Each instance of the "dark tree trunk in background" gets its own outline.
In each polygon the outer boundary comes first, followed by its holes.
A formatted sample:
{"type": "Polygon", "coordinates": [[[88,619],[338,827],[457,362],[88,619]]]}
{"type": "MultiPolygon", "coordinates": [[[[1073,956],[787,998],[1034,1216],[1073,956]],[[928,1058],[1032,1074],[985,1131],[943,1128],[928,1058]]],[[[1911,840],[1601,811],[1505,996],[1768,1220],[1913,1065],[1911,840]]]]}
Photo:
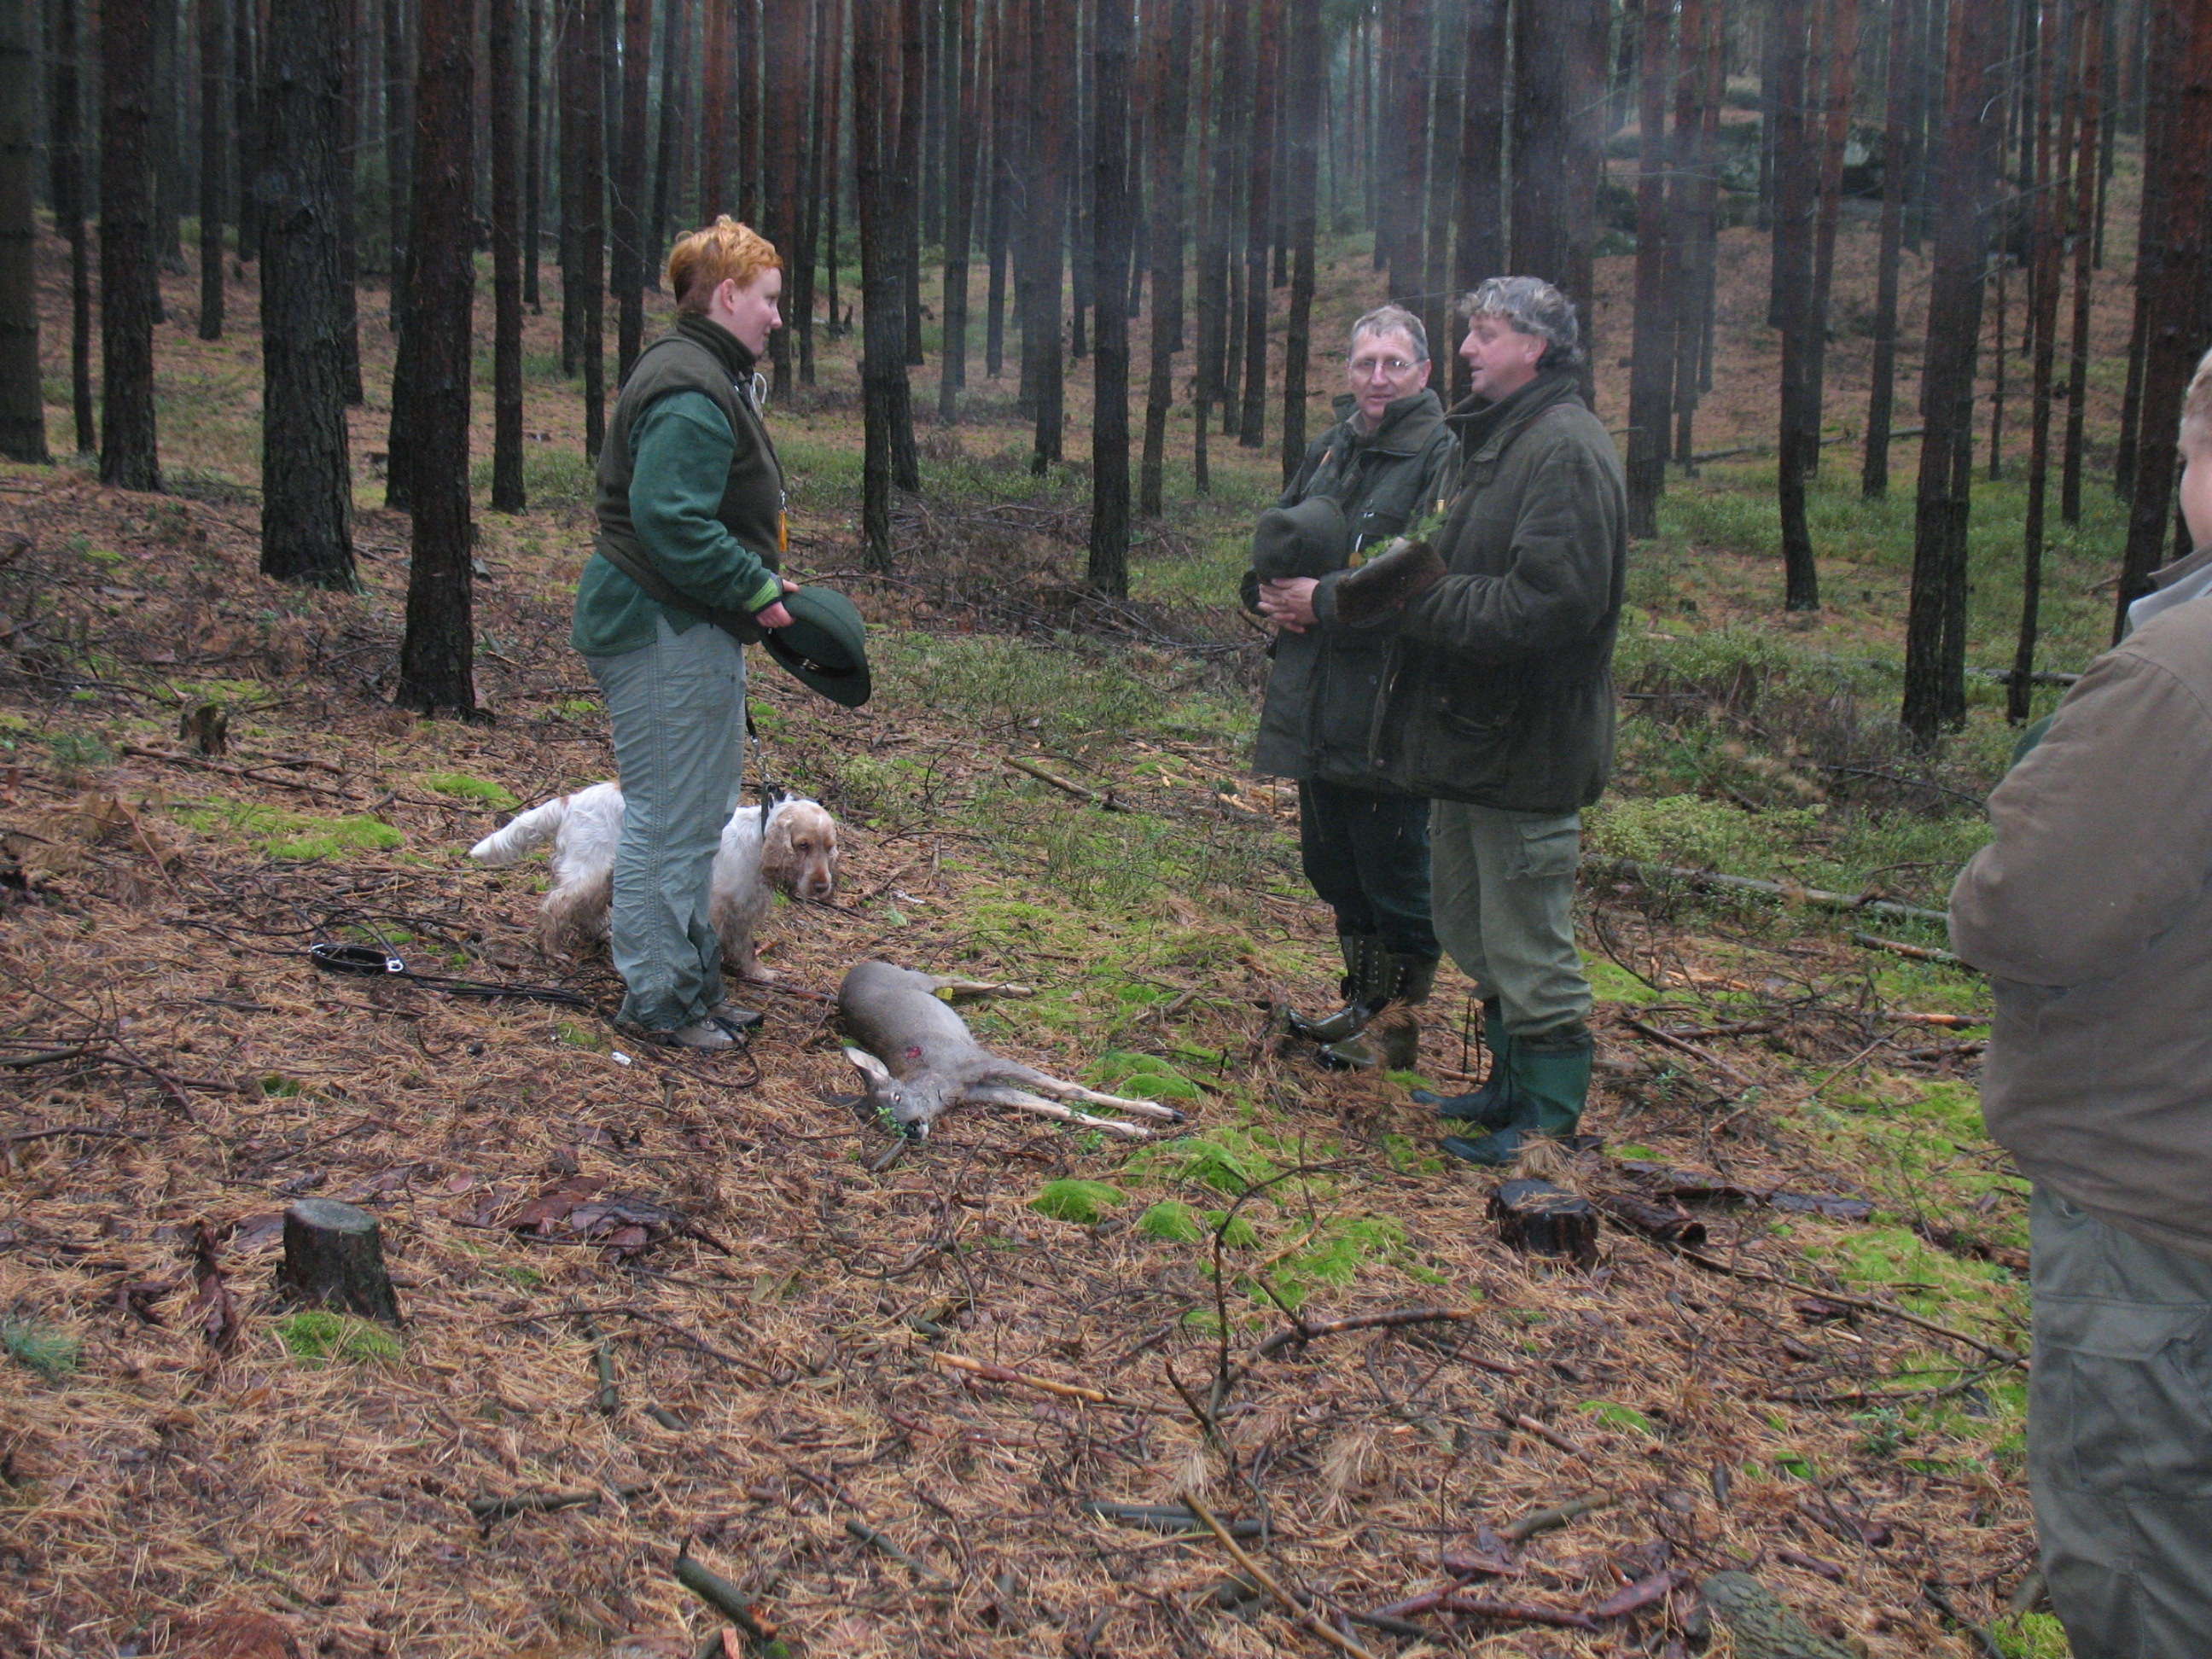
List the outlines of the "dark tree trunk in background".
{"type": "Polygon", "coordinates": [[[2106,114],[2103,100],[2105,17],[2103,0],[2079,0],[2079,45],[2075,74],[2069,80],[2075,102],[2077,139],[2071,222],[2075,253],[2072,329],[2061,497],[2061,518],[2069,526],[2080,524],[2094,275],[2098,228],[2096,224],[2100,145],[2106,114]]]}
{"type": "Polygon", "coordinates": [[[2035,61],[2037,88],[2033,122],[2034,179],[2027,310],[2033,347],[2031,397],[2031,444],[2022,545],[2022,599],[2013,673],[2008,690],[2008,720],[2024,724],[2032,708],[2046,513],[2061,251],[2063,202],[2056,177],[2063,148],[2055,134],[2061,45],[2057,6],[2046,4],[2039,9],[2035,61]]]}
{"type": "Polygon", "coordinates": [[[1196,190],[1200,203],[1194,277],[1196,368],[1194,412],[1194,483],[1198,494],[1209,493],[1208,419],[1211,405],[1222,396],[1226,332],[1229,202],[1232,200],[1234,158],[1226,154],[1225,75],[1233,32],[1233,0],[1194,0],[1204,11],[1199,35],[1205,60],[1198,66],[1199,105],[1196,190]]]}
{"type": "Polygon", "coordinates": [[[809,61],[811,122],[805,164],[805,184],[802,192],[800,246],[788,274],[787,325],[796,333],[799,384],[810,386],[817,383],[814,321],[817,263],[825,198],[835,189],[837,174],[825,144],[830,141],[831,94],[843,49],[838,27],[836,0],[811,0],[813,47],[809,61]]]}
{"type": "Polygon", "coordinates": [[[491,509],[504,513],[520,513],[526,504],[523,476],[522,289],[520,110],[516,107],[519,0],[491,0],[489,7],[492,229],[495,302],[494,409],[495,426],[491,509]]]}
{"type": "Polygon", "coordinates": [[[58,231],[70,245],[71,313],[70,345],[72,398],[76,453],[89,456],[100,447],[90,373],[91,297],[90,257],[86,222],[86,171],[83,149],[82,92],[76,0],[53,0],[50,18],[49,153],[52,197],[58,231]]]}
{"type": "MultiPolygon", "coordinates": [[[[1040,473],[1062,459],[1064,438],[1064,361],[1062,352],[1062,242],[1066,220],[1068,132],[1064,111],[1051,99],[1039,97],[1032,112],[1031,138],[1036,155],[1029,210],[1031,310],[1024,320],[1024,367],[1033,356],[1036,362],[1035,440],[1032,471],[1040,473]]],[[[1066,88],[1073,61],[1072,9],[1058,0],[1032,0],[1031,88],[1066,88]]]]}
{"type": "Polygon", "coordinates": [[[642,347],[644,240],[645,217],[648,204],[647,165],[653,0],[624,0],[619,150],[612,164],[612,289],[617,303],[617,386],[625,379],[642,347]]]}
{"type": "Polygon", "coordinates": [[[1424,285],[1421,226],[1425,186],[1426,137],[1433,27],[1429,0],[1393,0],[1380,9],[1386,83],[1377,122],[1376,263],[1389,270],[1389,292],[1393,301],[1418,310],[1424,285]]]}
{"type": "Polygon", "coordinates": [[[1022,7],[1013,0],[995,0],[991,32],[992,49],[991,146],[987,174],[989,188],[986,228],[987,287],[985,337],[985,372],[994,380],[1003,372],[1012,195],[1016,177],[1014,156],[1018,100],[1022,87],[1020,43],[1026,34],[1022,7]]]}
{"type": "Polygon", "coordinates": [[[1674,332],[1675,359],[1671,399],[1675,460],[1687,475],[1694,472],[1694,416],[1699,397],[1710,386],[1708,343],[1714,319],[1719,166],[1718,120],[1723,90],[1727,40],[1724,0],[1683,0],[1679,30],[1680,70],[1675,102],[1676,167],[1668,191],[1675,269],[1674,332]]]}
{"type": "MultiPolygon", "coordinates": [[[[1458,164],[1452,286],[1464,295],[1488,277],[1506,273],[1506,203],[1503,183],[1503,140],[1507,125],[1506,76],[1509,57],[1506,0],[1467,0],[1466,72],[1458,164]]],[[[1455,341],[1431,339],[1431,359],[1449,363],[1451,391],[1446,403],[1455,404],[1469,394],[1468,369],[1456,354],[1455,341]]]]}
{"type": "Polygon", "coordinates": [[[602,82],[595,7],[610,0],[568,0],[563,24],[561,59],[561,124],[564,240],[574,268],[564,269],[563,306],[575,310],[574,349],[582,374],[586,408],[586,459],[596,461],[605,434],[604,341],[602,293],[605,230],[600,95],[602,82]]]}
{"type": "MultiPolygon", "coordinates": [[[[1151,362],[1138,509],[1146,517],[1158,517],[1164,510],[1164,472],[1168,417],[1173,401],[1174,361],[1184,327],[1185,159],[1188,132],[1194,0],[1168,0],[1146,10],[1144,25],[1148,31],[1153,133],[1149,152],[1152,227],[1147,240],[1152,268],[1151,362]]],[[[1314,0],[1291,0],[1294,9],[1314,0]]]]}
{"type": "Polygon", "coordinates": [[[1657,534],[1656,507],[1663,488],[1674,366],[1674,298],[1668,284],[1677,279],[1669,254],[1666,185],[1670,157],[1666,127],[1667,95],[1674,68],[1669,37],[1672,7],[1666,0],[1643,0],[1640,94],[1638,98],[1639,156],[1633,331],[1626,465],[1628,527],[1631,537],[1649,538],[1657,534]]]}
{"type": "Polygon", "coordinates": [[[944,172],[947,183],[942,313],[943,323],[938,416],[948,425],[957,421],[959,393],[964,388],[967,361],[969,258],[977,168],[973,162],[980,136],[979,112],[980,51],[975,0],[957,0],[947,7],[951,17],[951,95],[947,98],[944,172]]]}
{"type": "Polygon", "coordinates": [[[1608,40],[1608,18],[1605,0],[1553,0],[1552,3],[1516,6],[1514,13],[1516,91],[1512,123],[1511,264],[1514,273],[1536,276],[1559,287],[1578,307],[1586,341],[1593,331],[1591,279],[1608,40]]]}
{"type": "Polygon", "coordinates": [[[863,520],[864,561],[872,569],[888,570],[892,567],[890,516],[895,429],[902,418],[899,405],[907,382],[902,311],[905,293],[896,205],[893,200],[902,0],[853,0],[853,100],[861,268],[864,353],[861,365],[865,437],[863,520]]]}
{"type": "Polygon", "coordinates": [[[1971,502],[1973,409],[1984,265],[1990,245],[2002,116],[1991,108],[1987,70],[2002,42],[2002,0],[1952,0],[1943,112],[1942,167],[1934,221],[1936,233],[1922,392],[1923,433],[1915,515],[1915,560],[1907,623],[1906,664],[1900,722],[1918,743],[1931,744],[1942,730],[1963,722],[1967,526],[1971,502]]]}
{"type": "Polygon", "coordinates": [[[848,0],[826,0],[831,40],[836,44],[826,65],[826,92],[820,117],[825,127],[822,180],[825,221],[823,241],[824,291],[830,337],[837,337],[845,329],[839,313],[840,211],[844,74],[848,60],[848,0]]]}
{"type": "Polygon", "coordinates": [[[1826,0],[1819,26],[1827,46],[1827,82],[1822,106],[1824,132],[1821,144],[1810,314],[1808,377],[1804,418],[1810,438],[1805,451],[1807,476],[1817,475],[1820,457],[1820,434],[1825,400],[1825,365],[1836,240],[1840,221],[1843,175],[1855,88],[1859,33],[1860,0],[1826,0]]]}
{"type": "Polygon", "coordinates": [[[360,182],[358,162],[362,126],[358,108],[363,58],[362,45],[366,18],[365,0],[342,0],[347,20],[338,36],[340,72],[344,91],[340,106],[339,143],[336,168],[338,296],[341,320],[340,339],[346,403],[356,408],[366,404],[366,391],[362,374],[359,333],[359,263],[358,233],[360,182]]]}
{"type": "Polygon", "coordinates": [[[2212,8],[2167,0],[2152,46],[2145,115],[2147,155],[2153,126],[2164,128],[2156,149],[2161,169],[2154,174],[2146,162],[2144,197],[2160,196],[2166,204],[2159,245],[2145,251],[2153,284],[2138,300],[2146,330],[2141,407],[2128,536],[2118,598],[2116,638],[2129,605],[2148,590],[2148,575],[2163,562],[2174,533],[2175,438],[2185,388],[2212,328],[2212,8]]]}
{"type": "Polygon", "coordinates": [[[699,216],[702,224],[710,224],[729,208],[731,102],[734,77],[732,31],[733,0],[704,0],[702,106],[699,164],[699,216]]]}
{"type": "Polygon", "coordinates": [[[1431,380],[1443,392],[1442,364],[1449,360],[1446,336],[1449,325],[1454,240],[1452,228],[1457,191],[1456,164],[1462,136],[1462,106],[1466,81],[1464,0],[1439,0],[1432,109],[1426,164],[1422,304],[1419,309],[1433,360],[1431,380]]]}
{"type": "Polygon", "coordinates": [[[228,29],[225,0],[198,0],[198,30],[200,55],[200,172],[198,197],[200,272],[200,300],[198,336],[204,341],[220,340],[223,331],[225,297],[223,228],[225,219],[229,100],[227,71],[228,29]]]}
{"type": "Polygon", "coordinates": [[[662,7],[663,74],[657,131],[653,207],[644,250],[642,276],[647,286],[657,292],[667,246],[672,212],[681,212],[682,163],[678,148],[678,132],[688,125],[689,48],[691,29],[686,0],[665,0],[662,7]]]}
{"type": "Polygon", "coordinates": [[[1771,103],[1776,113],[1771,304],[1782,336],[1778,487],[1785,578],[1785,607],[1792,611],[1819,609],[1817,570],[1807,520],[1806,481],[1817,454],[1819,435],[1814,337],[1824,325],[1814,310],[1815,283],[1815,221],[1820,150],[1810,142],[1808,130],[1809,9],[1807,0],[1778,0],[1767,21],[1778,36],[1772,60],[1778,74],[1771,103]]]}
{"type": "Polygon", "coordinates": [[[260,570],[273,579],[348,592],[356,584],[349,521],[352,509],[339,221],[349,206],[350,156],[343,142],[347,88],[343,34],[328,27],[321,0],[270,0],[262,97],[265,120],[283,142],[270,145],[252,185],[263,222],[261,333],[264,380],[260,570]]]}
{"type": "Polygon", "coordinates": [[[1270,292],[1268,257],[1273,217],[1276,88],[1280,58],[1283,0],[1256,0],[1253,118],[1248,182],[1245,251],[1244,366],[1239,443],[1248,449],[1264,446],[1267,361],[1267,321],[1270,292]]]}
{"type": "MultiPolygon", "coordinates": [[[[763,88],[768,104],[764,121],[763,189],[760,229],[786,258],[786,283],[790,283],[800,240],[809,15],[808,0],[767,0],[763,9],[763,88]]],[[[789,395],[793,381],[788,328],[777,331],[770,341],[774,394],[780,398],[789,395]]]]}
{"type": "Polygon", "coordinates": [[[1286,188],[1291,267],[1288,324],[1285,336],[1282,465],[1286,486],[1307,447],[1308,380],[1311,347],[1311,314],[1316,284],[1317,197],[1323,84],[1327,70],[1320,0],[1286,0],[1286,188]]]}
{"type": "Polygon", "coordinates": [[[527,0],[525,27],[527,30],[524,185],[521,244],[523,300],[534,315],[542,312],[540,285],[542,206],[544,177],[544,0],[527,0]]]}
{"type": "MultiPolygon", "coordinates": [[[[903,238],[905,361],[910,367],[922,365],[920,211],[924,150],[922,118],[926,98],[926,58],[922,0],[906,0],[903,8],[897,186],[895,197],[903,238]]],[[[902,489],[919,489],[918,457],[913,448],[910,422],[894,451],[895,480],[902,489]]],[[[1073,65],[1073,17],[1066,23],[1069,44],[1063,61],[1073,65]]]]}
{"type": "Polygon", "coordinates": [[[1091,590],[1115,598],[1127,597],[1130,514],[1128,387],[1129,360],[1126,272],[1130,241],[1128,123],[1133,27],[1129,0],[1095,0],[1093,49],[1094,167],[1093,191],[1094,296],[1096,333],[1092,501],[1086,580],[1091,590]]]}
{"type": "MultiPolygon", "coordinates": [[[[407,0],[382,0],[388,217],[390,326],[400,330],[406,287],[408,234],[415,120],[412,34],[406,26],[407,0]]],[[[247,103],[240,103],[239,127],[240,177],[247,177],[246,153],[252,131],[247,103]]],[[[238,0],[240,52],[234,58],[234,73],[244,78],[249,67],[242,47],[246,38],[244,19],[251,15],[255,0],[238,0]]],[[[240,206],[240,251],[245,258],[251,193],[241,190],[240,206]]]]}
{"type": "Polygon", "coordinates": [[[34,204],[37,196],[35,157],[39,100],[37,0],[0,0],[0,457],[40,465],[49,461],[40,374],[34,204]]]}
{"type": "Polygon", "coordinates": [[[106,0],[101,9],[102,101],[100,246],[103,361],[101,483],[141,492],[160,490],[153,387],[152,332],[155,320],[156,276],[149,144],[153,125],[154,0],[106,0]]]}
{"type": "Polygon", "coordinates": [[[737,152],[734,161],[738,217],[757,228],[762,221],[761,184],[765,151],[763,125],[766,94],[760,85],[764,64],[765,0],[737,0],[735,118],[737,152]]]}
{"type": "Polygon", "coordinates": [[[411,335],[416,338],[417,455],[410,567],[396,704],[425,712],[451,711],[472,719],[477,714],[473,682],[472,559],[470,487],[470,418],[471,361],[474,29],[472,0],[420,0],[417,149],[412,192],[415,204],[411,335]]]}
{"type": "Polygon", "coordinates": [[[1913,173],[1906,160],[1920,118],[1915,97],[1922,78],[1914,45],[1918,32],[1920,0],[1892,0],[1885,112],[1883,198],[1877,257],[1877,289],[1873,331],[1873,352],[1862,482],[1863,498],[1879,501],[1887,495],[1893,411],[1899,276],[1905,206],[1913,173]]]}

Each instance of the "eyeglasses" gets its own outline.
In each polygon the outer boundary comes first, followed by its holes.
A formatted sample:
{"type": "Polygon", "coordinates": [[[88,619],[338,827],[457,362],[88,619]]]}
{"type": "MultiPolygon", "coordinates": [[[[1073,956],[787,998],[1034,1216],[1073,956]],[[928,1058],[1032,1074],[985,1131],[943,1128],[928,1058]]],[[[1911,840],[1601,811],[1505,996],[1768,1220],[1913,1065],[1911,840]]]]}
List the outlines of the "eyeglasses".
{"type": "Polygon", "coordinates": [[[1374,378],[1379,374],[1394,379],[1406,374],[1418,364],[1395,356],[1385,357],[1361,357],[1350,360],[1348,368],[1352,376],[1361,379],[1374,378]]]}

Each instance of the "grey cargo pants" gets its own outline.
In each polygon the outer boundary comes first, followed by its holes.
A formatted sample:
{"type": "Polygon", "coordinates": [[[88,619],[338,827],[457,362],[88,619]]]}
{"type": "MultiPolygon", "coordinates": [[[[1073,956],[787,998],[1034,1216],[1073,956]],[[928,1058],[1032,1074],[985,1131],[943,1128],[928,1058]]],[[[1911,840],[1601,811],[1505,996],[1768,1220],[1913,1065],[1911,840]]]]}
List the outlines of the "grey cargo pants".
{"type": "Polygon", "coordinates": [[[1434,927],[1443,949],[1486,998],[1501,1000],[1504,1029],[1518,1036],[1555,1031],[1585,1019],[1594,1000],[1573,938],[1573,902],[1580,851],[1580,814],[1550,816],[1437,800],[1431,807],[1430,845],[1434,927]]]}
{"type": "Polygon", "coordinates": [[[2115,1228],[2041,1184],[2031,1199],[2033,1352],[2030,1387],[2028,1468],[2045,1574],[2075,1659],[2193,1659],[2212,1651],[2212,1261],[2180,1254],[2115,1228]]]}

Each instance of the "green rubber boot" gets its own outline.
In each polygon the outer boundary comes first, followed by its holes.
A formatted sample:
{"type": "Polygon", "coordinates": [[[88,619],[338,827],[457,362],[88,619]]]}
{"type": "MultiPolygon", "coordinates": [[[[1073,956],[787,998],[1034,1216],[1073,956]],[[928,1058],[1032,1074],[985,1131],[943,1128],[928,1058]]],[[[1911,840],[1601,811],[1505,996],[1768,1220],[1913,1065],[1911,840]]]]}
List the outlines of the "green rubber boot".
{"type": "Polygon", "coordinates": [[[1323,1046],[1319,1054],[1324,1065],[1338,1069],[1412,1070],[1417,1065],[1420,1026],[1409,1010],[1426,1000],[1431,992],[1437,959],[1378,952],[1379,971],[1370,983],[1370,1006],[1377,1011],[1395,1005],[1401,1013],[1384,1021],[1372,1014],[1359,1033],[1323,1046]]]}
{"type": "Polygon", "coordinates": [[[1483,1001],[1483,1038],[1492,1058],[1484,1083],[1474,1091],[1448,1097],[1426,1090],[1413,1090],[1411,1098],[1417,1103],[1434,1106],[1439,1119],[1468,1121],[1487,1132],[1503,1128],[1511,1116],[1505,1081],[1515,1040],[1503,1023],[1502,1001],[1493,998],[1483,1001]]]}
{"type": "Polygon", "coordinates": [[[1497,1131],[1477,1138],[1449,1137],[1441,1143],[1443,1151],[1464,1161],[1489,1167],[1510,1166],[1526,1142],[1540,1137],[1566,1142],[1577,1133],[1593,1072],[1594,1042],[1586,1025],[1579,1020],[1566,1028],[1522,1038],[1514,1044],[1506,1072],[1505,1090],[1510,1097],[1510,1117],[1497,1131]]]}
{"type": "Polygon", "coordinates": [[[1382,939],[1374,935],[1339,935],[1339,943],[1346,969],[1339,991],[1346,999],[1344,1007],[1319,1019],[1309,1019],[1292,1011],[1287,1018],[1290,1034],[1318,1043],[1335,1042],[1357,1036],[1379,1006],[1373,987],[1384,959],[1382,939]]]}

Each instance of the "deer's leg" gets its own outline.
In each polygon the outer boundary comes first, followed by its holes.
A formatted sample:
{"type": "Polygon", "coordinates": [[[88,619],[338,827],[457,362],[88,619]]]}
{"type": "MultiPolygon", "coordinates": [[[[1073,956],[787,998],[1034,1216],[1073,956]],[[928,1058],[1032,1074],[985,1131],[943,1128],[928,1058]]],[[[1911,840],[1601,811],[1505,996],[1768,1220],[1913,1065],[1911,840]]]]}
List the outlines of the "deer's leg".
{"type": "Polygon", "coordinates": [[[1076,1100],[1090,1104],[1112,1107],[1133,1115],[1164,1121],[1182,1122],[1187,1115],[1178,1109],[1150,1101],[1122,1097],[1103,1093],[1026,1066],[1007,1068],[1004,1074],[1042,1093],[1066,1100],[1076,1100]]]}
{"type": "Polygon", "coordinates": [[[1006,1106],[1054,1120],[1108,1131],[1128,1138],[1150,1138],[1153,1132],[1145,1126],[1092,1116],[1008,1085],[975,1087],[969,1091],[966,1098],[981,1103],[1006,1106]]]}

